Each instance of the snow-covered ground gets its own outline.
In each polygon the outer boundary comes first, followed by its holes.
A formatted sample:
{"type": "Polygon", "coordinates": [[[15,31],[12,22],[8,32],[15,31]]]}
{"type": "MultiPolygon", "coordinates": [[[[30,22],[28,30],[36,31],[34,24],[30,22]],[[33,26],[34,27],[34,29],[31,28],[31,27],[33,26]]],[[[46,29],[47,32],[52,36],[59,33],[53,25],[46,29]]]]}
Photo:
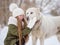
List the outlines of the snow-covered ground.
{"type": "Polygon", "coordinates": [[[4,40],[6,36],[8,31],[8,27],[6,26],[2,29],[1,27],[0,31],[1,29],[0,34],[0,45],[4,45],[4,40]]]}
{"type": "MultiPolygon", "coordinates": [[[[56,35],[53,36],[47,39],[45,39],[44,44],[45,45],[60,45],[59,41],[57,39],[56,35]]],[[[0,33],[0,45],[4,45],[4,40],[6,36],[8,31],[8,27],[7,26],[2,29],[0,29],[1,30],[0,33]]],[[[31,37],[30,35],[29,40],[26,44],[27,45],[32,45],[32,35],[31,37]]],[[[38,38],[37,43],[37,45],[41,44],[40,43],[38,38]]]]}
{"type": "MultiPolygon", "coordinates": [[[[56,35],[53,36],[47,39],[45,39],[44,44],[45,45],[60,45],[59,41],[57,39],[56,35]]],[[[31,37],[30,35],[29,40],[26,44],[27,45],[32,45],[32,38],[31,40],[32,36],[31,37]]],[[[38,38],[37,43],[36,45],[40,45],[40,42],[38,38]]]]}

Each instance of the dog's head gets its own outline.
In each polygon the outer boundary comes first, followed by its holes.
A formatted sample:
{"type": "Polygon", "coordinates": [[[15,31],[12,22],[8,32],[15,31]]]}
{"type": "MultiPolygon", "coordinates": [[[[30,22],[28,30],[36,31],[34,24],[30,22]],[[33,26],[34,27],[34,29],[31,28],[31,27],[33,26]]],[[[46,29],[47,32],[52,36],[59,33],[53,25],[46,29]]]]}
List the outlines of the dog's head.
{"type": "Polygon", "coordinates": [[[26,17],[30,20],[32,20],[35,16],[37,20],[41,20],[39,19],[40,17],[40,9],[33,7],[26,10],[26,17]]]}

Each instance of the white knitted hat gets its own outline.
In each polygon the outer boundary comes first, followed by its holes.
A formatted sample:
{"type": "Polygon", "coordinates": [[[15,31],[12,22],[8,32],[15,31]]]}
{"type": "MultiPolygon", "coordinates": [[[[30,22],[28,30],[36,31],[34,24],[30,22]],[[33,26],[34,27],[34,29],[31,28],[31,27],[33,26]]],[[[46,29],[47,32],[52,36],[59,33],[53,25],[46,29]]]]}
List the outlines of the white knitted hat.
{"type": "Polygon", "coordinates": [[[20,8],[14,3],[12,3],[11,5],[10,3],[9,9],[12,13],[13,18],[14,17],[24,14],[24,10],[20,8]]]}
{"type": "Polygon", "coordinates": [[[19,16],[20,15],[24,15],[24,10],[20,8],[16,8],[13,12],[12,15],[13,13],[13,17],[19,16]]]}
{"type": "Polygon", "coordinates": [[[17,4],[13,3],[12,2],[9,6],[9,11],[13,12],[14,10],[14,9],[18,8],[17,4]]]}

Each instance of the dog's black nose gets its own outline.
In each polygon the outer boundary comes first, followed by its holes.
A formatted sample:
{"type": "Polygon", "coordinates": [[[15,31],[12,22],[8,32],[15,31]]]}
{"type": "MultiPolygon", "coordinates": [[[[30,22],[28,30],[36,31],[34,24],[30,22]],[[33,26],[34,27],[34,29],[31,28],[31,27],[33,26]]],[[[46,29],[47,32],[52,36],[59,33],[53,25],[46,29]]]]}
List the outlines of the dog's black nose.
{"type": "Polygon", "coordinates": [[[29,17],[27,17],[27,20],[29,20],[29,17]]]}

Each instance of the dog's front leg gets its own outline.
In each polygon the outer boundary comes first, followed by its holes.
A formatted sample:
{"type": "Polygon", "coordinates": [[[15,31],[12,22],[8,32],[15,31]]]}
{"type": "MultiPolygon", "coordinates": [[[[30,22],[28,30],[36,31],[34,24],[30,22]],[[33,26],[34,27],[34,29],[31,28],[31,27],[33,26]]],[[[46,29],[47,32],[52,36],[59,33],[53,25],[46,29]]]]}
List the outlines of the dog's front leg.
{"type": "Polygon", "coordinates": [[[60,43],[60,32],[59,32],[55,35],[57,35],[57,38],[60,43]]]}
{"type": "Polygon", "coordinates": [[[44,37],[41,37],[40,40],[40,45],[44,45],[44,37]]]}
{"type": "Polygon", "coordinates": [[[45,33],[42,33],[41,37],[40,38],[40,45],[44,45],[45,33]]]}
{"type": "Polygon", "coordinates": [[[36,45],[37,39],[36,37],[32,36],[32,45],[36,45]]]}

